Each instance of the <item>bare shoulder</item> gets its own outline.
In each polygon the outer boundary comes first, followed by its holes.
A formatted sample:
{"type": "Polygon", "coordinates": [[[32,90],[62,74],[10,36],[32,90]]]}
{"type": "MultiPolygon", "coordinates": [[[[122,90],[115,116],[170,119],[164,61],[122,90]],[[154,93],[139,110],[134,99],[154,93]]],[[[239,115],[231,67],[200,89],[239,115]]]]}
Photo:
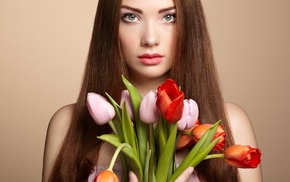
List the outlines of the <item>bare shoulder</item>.
{"type": "Polygon", "coordinates": [[[43,181],[47,181],[52,167],[55,160],[60,150],[63,141],[65,137],[71,121],[72,115],[74,108],[74,104],[72,104],[64,106],[55,112],[50,121],[48,127],[46,137],[44,153],[43,166],[43,181]]]}
{"type": "Polygon", "coordinates": [[[255,136],[251,121],[245,111],[239,105],[232,103],[225,103],[226,112],[228,117],[234,139],[237,144],[248,144],[254,147],[257,147],[256,139],[255,136]]]}
{"type": "Polygon", "coordinates": [[[55,131],[55,130],[60,132],[61,133],[65,133],[67,132],[62,129],[67,129],[70,124],[70,123],[74,108],[74,104],[70,104],[62,107],[56,111],[54,115],[52,117],[49,123],[48,130],[48,131],[52,130],[55,131]]]}
{"type": "MultiPolygon", "coordinates": [[[[244,110],[239,105],[231,103],[225,103],[225,107],[228,117],[233,136],[236,144],[246,145],[250,145],[252,147],[257,148],[257,143],[253,127],[250,119],[244,110]]],[[[239,171],[241,182],[255,181],[256,182],[262,182],[262,175],[261,168],[259,165],[258,168],[252,169],[239,169],[239,171]]]]}

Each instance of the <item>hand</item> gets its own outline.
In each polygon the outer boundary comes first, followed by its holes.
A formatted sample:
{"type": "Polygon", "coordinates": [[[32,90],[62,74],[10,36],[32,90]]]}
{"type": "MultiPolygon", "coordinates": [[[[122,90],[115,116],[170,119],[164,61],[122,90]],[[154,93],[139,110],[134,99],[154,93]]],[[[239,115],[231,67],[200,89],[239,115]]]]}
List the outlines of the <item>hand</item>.
{"type": "Polygon", "coordinates": [[[129,174],[129,182],[138,182],[138,178],[137,177],[133,171],[130,171],[129,174]]]}
{"type": "Polygon", "coordinates": [[[176,182],[183,182],[187,181],[192,174],[194,170],[194,168],[193,167],[189,167],[184,171],[183,172],[175,181],[176,182]]]}
{"type": "MultiPolygon", "coordinates": [[[[183,182],[187,181],[192,174],[194,170],[194,168],[192,167],[190,167],[186,169],[175,181],[176,182],[183,182]]],[[[129,174],[129,181],[132,182],[138,182],[138,179],[134,172],[130,171],[129,174]]]]}

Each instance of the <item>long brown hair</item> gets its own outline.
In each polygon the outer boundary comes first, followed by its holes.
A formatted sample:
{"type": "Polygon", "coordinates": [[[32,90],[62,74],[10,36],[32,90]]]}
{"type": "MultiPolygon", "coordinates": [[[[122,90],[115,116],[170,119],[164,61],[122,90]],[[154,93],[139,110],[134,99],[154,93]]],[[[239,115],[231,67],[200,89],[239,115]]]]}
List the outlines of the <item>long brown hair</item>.
{"type": "Polygon", "coordinates": [[[118,99],[123,88],[123,86],[119,78],[121,74],[126,74],[126,70],[122,58],[118,41],[119,18],[121,1],[111,0],[99,0],[95,18],[94,26],[86,65],[81,90],[77,102],[75,106],[70,127],[66,136],[63,142],[63,145],[57,158],[50,177],[49,181],[54,182],[69,181],[74,182],[87,181],[88,177],[92,170],[96,162],[96,157],[98,154],[101,142],[95,137],[103,133],[108,133],[112,130],[107,125],[97,126],[92,120],[86,108],[86,97],[88,92],[95,92],[104,95],[105,92],[109,93],[113,98],[118,99]]]}
{"type": "MultiPolygon", "coordinates": [[[[228,121],[225,112],[224,103],[220,89],[217,73],[213,58],[213,53],[209,34],[208,33],[206,21],[201,2],[198,0],[177,0],[175,1],[177,12],[177,32],[178,40],[176,48],[176,55],[170,76],[180,85],[186,96],[188,98],[194,99],[198,104],[200,112],[199,118],[202,123],[215,123],[220,118],[227,134],[227,145],[231,145],[234,143],[228,121]]],[[[203,162],[195,168],[198,172],[199,176],[201,180],[219,182],[237,182],[238,178],[237,169],[226,164],[223,160],[218,159],[216,160],[208,160],[203,162]]]]}
{"type": "MultiPolygon", "coordinates": [[[[124,88],[119,78],[121,74],[127,74],[126,66],[123,60],[118,39],[120,8],[121,0],[99,0],[89,52],[81,89],[78,100],[75,106],[71,124],[53,168],[49,181],[87,181],[88,177],[97,161],[97,158],[101,142],[95,136],[112,131],[108,125],[101,126],[97,126],[92,120],[85,105],[87,92],[94,92],[102,94],[108,92],[114,99],[119,100],[121,92],[124,88]]],[[[224,104],[220,90],[214,63],[212,50],[202,6],[200,0],[175,0],[177,12],[177,35],[176,56],[169,76],[178,82],[187,97],[194,99],[199,105],[201,122],[208,123],[213,123],[220,119],[228,135],[227,145],[232,145],[233,141],[224,109],[224,104]]],[[[201,180],[207,181],[224,182],[238,181],[237,169],[227,166],[222,160],[209,160],[201,163],[196,169],[201,180]]]]}

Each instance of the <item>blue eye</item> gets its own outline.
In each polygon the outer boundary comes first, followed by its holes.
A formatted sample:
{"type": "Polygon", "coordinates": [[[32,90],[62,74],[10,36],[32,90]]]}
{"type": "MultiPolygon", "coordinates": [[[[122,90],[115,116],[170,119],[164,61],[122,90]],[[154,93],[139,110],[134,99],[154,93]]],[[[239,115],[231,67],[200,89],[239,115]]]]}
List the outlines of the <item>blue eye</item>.
{"type": "Polygon", "coordinates": [[[134,22],[138,21],[138,17],[134,14],[127,13],[123,15],[122,18],[124,21],[129,22],[134,22]]]}
{"type": "Polygon", "coordinates": [[[174,22],[176,18],[176,15],[174,14],[166,14],[165,17],[164,15],[162,19],[167,22],[174,22]]]}

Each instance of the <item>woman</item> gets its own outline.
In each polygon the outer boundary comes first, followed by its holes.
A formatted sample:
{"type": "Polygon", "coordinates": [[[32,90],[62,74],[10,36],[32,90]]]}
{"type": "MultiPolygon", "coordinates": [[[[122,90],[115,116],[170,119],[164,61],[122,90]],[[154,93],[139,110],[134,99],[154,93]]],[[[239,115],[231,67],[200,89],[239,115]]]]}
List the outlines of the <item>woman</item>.
{"type": "MultiPolygon", "coordinates": [[[[96,166],[108,165],[112,155],[114,148],[108,144],[103,144],[95,136],[111,132],[110,127],[106,125],[98,126],[92,121],[85,104],[88,91],[102,94],[107,91],[115,100],[120,100],[120,93],[124,88],[119,75],[124,74],[143,96],[149,91],[155,89],[169,77],[177,82],[185,93],[185,97],[193,99],[198,103],[200,112],[199,120],[203,123],[214,123],[220,118],[228,136],[227,145],[231,145],[235,143],[248,144],[255,147],[256,143],[255,138],[250,121],[244,111],[234,104],[224,103],[221,94],[214,64],[212,50],[201,3],[199,0],[118,0],[99,0],[87,63],[81,90],[76,104],[66,106],[57,111],[50,121],[47,136],[44,159],[43,181],[86,181],[96,166]]],[[[186,181],[189,176],[194,176],[200,181],[216,182],[251,181],[261,181],[261,174],[260,169],[246,170],[239,170],[226,164],[221,160],[206,160],[196,167],[192,175],[192,167],[184,172],[177,181],[186,181]]],[[[177,160],[182,159],[186,151],[176,154],[177,160]]],[[[137,181],[136,177],[131,173],[132,181],[137,181]]]]}

